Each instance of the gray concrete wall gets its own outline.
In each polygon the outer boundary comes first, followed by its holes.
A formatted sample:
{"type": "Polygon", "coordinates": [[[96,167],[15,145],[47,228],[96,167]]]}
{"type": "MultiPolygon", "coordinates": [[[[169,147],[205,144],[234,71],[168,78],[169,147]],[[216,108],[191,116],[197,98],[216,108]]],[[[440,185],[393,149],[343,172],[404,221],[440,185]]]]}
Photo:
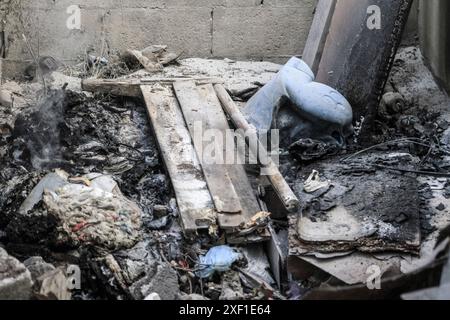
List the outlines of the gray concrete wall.
{"type": "Polygon", "coordinates": [[[67,62],[73,62],[90,47],[94,47],[97,52],[110,50],[139,49],[151,44],[165,44],[175,50],[184,51],[185,56],[233,58],[282,60],[286,57],[301,54],[308,34],[317,0],[80,0],[1,0],[2,4],[0,8],[7,22],[4,29],[8,41],[4,69],[7,74],[24,60],[30,59],[30,55],[20,35],[23,31],[40,55],[50,55],[67,62]],[[65,26],[69,15],[66,8],[75,4],[81,7],[81,30],[70,30],[65,26]]]}

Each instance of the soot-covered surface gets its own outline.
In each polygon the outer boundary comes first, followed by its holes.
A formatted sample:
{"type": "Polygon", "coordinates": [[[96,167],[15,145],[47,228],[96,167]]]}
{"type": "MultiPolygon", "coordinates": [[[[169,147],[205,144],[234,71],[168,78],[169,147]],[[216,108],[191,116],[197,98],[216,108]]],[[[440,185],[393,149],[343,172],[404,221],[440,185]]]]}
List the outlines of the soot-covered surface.
{"type": "Polygon", "coordinates": [[[74,176],[95,172],[99,172],[112,175],[125,195],[138,202],[146,214],[150,216],[149,208],[156,204],[168,204],[171,194],[169,183],[159,160],[158,151],[152,136],[145,111],[139,101],[123,101],[106,98],[89,98],[82,94],[69,91],[60,90],[51,92],[48,98],[39,104],[32,113],[22,113],[17,119],[11,136],[9,140],[7,157],[2,159],[2,169],[5,185],[12,178],[22,172],[37,172],[40,176],[54,169],[63,169],[74,176]]]}
{"type": "MultiPolygon", "coordinates": [[[[109,297],[116,298],[143,298],[131,295],[128,288],[150,272],[144,268],[118,290],[112,290],[117,286],[113,282],[120,270],[110,271],[103,262],[114,260],[110,252],[90,246],[71,248],[53,247],[56,223],[48,213],[42,201],[36,204],[30,212],[20,212],[19,208],[32,190],[44,176],[56,169],[63,169],[73,178],[92,173],[101,173],[112,177],[117,183],[123,195],[137,204],[141,210],[143,223],[138,246],[146,246],[148,254],[153,252],[153,266],[160,265],[163,255],[175,260],[180,259],[183,240],[181,230],[177,229],[176,216],[176,206],[169,180],[165,173],[147,118],[146,111],[140,101],[116,99],[103,96],[89,97],[81,93],[63,90],[54,90],[45,98],[19,115],[10,134],[2,137],[1,148],[5,155],[0,160],[0,240],[10,253],[24,260],[37,254],[55,265],[73,263],[83,268],[83,279],[91,279],[84,285],[83,298],[109,297]]],[[[174,272],[170,267],[164,265],[166,272],[174,272]]],[[[145,254],[138,260],[142,266],[145,254]]],[[[129,259],[126,251],[121,254],[129,259]]]]}

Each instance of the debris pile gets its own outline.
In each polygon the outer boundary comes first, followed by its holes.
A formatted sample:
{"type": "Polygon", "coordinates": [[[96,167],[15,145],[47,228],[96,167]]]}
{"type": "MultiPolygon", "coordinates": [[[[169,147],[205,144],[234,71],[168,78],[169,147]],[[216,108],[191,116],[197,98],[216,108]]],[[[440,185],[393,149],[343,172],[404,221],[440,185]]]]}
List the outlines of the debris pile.
{"type": "Polygon", "coordinates": [[[288,268],[305,292],[301,294],[304,299],[351,299],[364,297],[379,298],[396,297],[399,293],[419,290],[439,283],[429,284],[426,275],[439,274],[435,269],[436,265],[442,266],[443,260],[437,257],[447,254],[448,246],[449,204],[445,194],[449,176],[446,164],[448,160],[448,144],[443,143],[448,127],[448,112],[443,109],[449,100],[431,80],[431,73],[424,67],[417,48],[405,48],[400,50],[393,72],[380,105],[377,121],[371,135],[372,146],[365,148],[351,142],[346,150],[331,158],[313,162],[291,155],[300,161],[301,169],[297,171],[285,171],[296,183],[294,190],[304,200],[300,216],[291,215],[289,219],[289,240],[288,268]],[[409,83],[420,77],[421,85],[409,83]],[[434,105],[431,113],[427,109],[431,101],[434,105]],[[428,78],[425,89],[422,82],[428,78]],[[371,283],[378,278],[378,285],[371,283]],[[370,290],[380,287],[384,290],[370,290]]]}
{"type": "Polygon", "coordinates": [[[350,107],[343,97],[314,82],[312,72],[295,58],[285,67],[268,63],[182,59],[164,46],[153,46],[115,58],[90,53],[84,64],[85,76],[98,76],[93,79],[80,79],[52,71],[45,75],[48,91],[39,83],[7,83],[0,88],[0,299],[45,299],[225,300],[291,299],[385,297],[414,297],[415,291],[427,288],[427,295],[441,295],[448,284],[446,273],[436,269],[448,263],[450,178],[448,164],[450,149],[448,98],[441,95],[431,77],[420,93],[410,89],[421,86],[411,82],[428,75],[418,52],[413,48],[401,49],[371,132],[363,133],[358,126],[353,128],[350,107]],[[227,130],[235,126],[251,137],[273,128],[281,129],[282,148],[260,151],[257,165],[215,165],[201,159],[199,149],[208,146],[194,139],[194,123],[200,116],[206,129],[227,130]],[[325,89],[336,107],[309,108],[311,95],[320,95],[325,89]],[[369,291],[368,280],[372,274],[379,274],[383,290],[369,291]],[[291,77],[302,79],[302,91],[291,90],[291,77]],[[280,156],[279,167],[267,158],[274,153],[280,156]],[[267,107],[263,114],[254,108],[263,105],[267,107]],[[363,144],[368,138],[362,134],[370,135],[371,147],[363,144]],[[442,278],[439,282],[430,280],[429,274],[442,278]],[[261,175],[261,168],[270,174],[261,175]],[[428,112],[430,102],[434,112],[428,112]]]}
{"type": "Polygon", "coordinates": [[[86,185],[69,183],[57,189],[45,188],[43,196],[43,205],[50,219],[54,220],[56,225],[56,246],[75,247],[81,244],[88,243],[92,245],[110,250],[116,250],[120,248],[129,248],[136,244],[139,238],[139,230],[141,226],[141,220],[142,213],[137,205],[123,197],[112,177],[100,176],[91,180],[86,178],[86,185]]]}

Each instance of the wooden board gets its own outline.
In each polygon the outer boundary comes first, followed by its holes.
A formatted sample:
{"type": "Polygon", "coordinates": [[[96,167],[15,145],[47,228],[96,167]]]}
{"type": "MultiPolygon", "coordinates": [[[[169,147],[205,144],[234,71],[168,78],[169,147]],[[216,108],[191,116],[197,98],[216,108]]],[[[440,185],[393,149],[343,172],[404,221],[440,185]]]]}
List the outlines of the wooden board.
{"type": "MultiPolygon", "coordinates": [[[[258,213],[262,211],[253,188],[249,180],[244,166],[240,164],[235,164],[231,165],[227,165],[227,170],[236,192],[239,197],[242,210],[242,215],[222,214],[218,213],[219,226],[230,233],[239,229],[242,225],[249,221],[258,213]]],[[[204,97],[210,116],[215,118],[216,123],[220,124],[221,127],[226,128],[230,128],[220,102],[212,85],[205,85],[199,86],[199,93],[204,97]]]]}
{"type": "Polygon", "coordinates": [[[183,116],[171,87],[156,85],[143,85],[141,88],[148,111],[150,120],[161,151],[164,162],[171,179],[176,196],[180,213],[182,223],[185,233],[190,234],[202,229],[207,229],[216,224],[216,213],[213,202],[196,153],[194,149],[190,135],[185,123],[183,116]]]}
{"type": "MultiPolygon", "coordinates": [[[[266,172],[267,176],[274,188],[279,198],[285,207],[290,212],[297,212],[300,204],[298,199],[280,172],[277,166],[268,154],[266,149],[259,139],[255,128],[250,125],[224,87],[217,83],[214,87],[218,98],[224,110],[229,116],[234,124],[241,132],[245,132],[246,138],[257,143],[247,143],[250,152],[254,155],[258,155],[258,162],[264,164],[263,167],[266,172]]],[[[246,154],[241,152],[240,152],[240,154],[246,154]]]]}
{"type": "Polygon", "coordinates": [[[331,21],[334,11],[337,0],[319,0],[316,10],[314,18],[307,41],[305,47],[302,58],[310,67],[316,75],[320,61],[325,43],[328,34],[331,21]]]}
{"type": "MultiPolygon", "coordinates": [[[[128,78],[118,79],[100,79],[93,78],[82,80],[82,90],[85,91],[97,93],[103,93],[121,96],[134,97],[141,97],[142,95],[140,87],[143,85],[158,84],[172,85],[176,81],[186,80],[187,78],[134,78],[126,79],[128,78]]],[[[188,78],[197,84],[204,84],[211,83],[215,84],[219,83],[223,83],[223,80],[215,78],[201,77],[195,78],[188,78]]]]}
{"type": "MultiPolygon", "coordinates": [[[[217,115],[213,109],[209,108],[206,95],[198,93],[200,91],[205,92],[205,87],[199,87],[192,81],[178,81],[173,84],[174,90],[179,102],[187,125],[189,130],[208,185],[210,193],[213,199],[216,209],[220,213],[233,213],[240,214],[242,211],[239,198],[230,179],[225,162],[227,153],[225,141],[210,141],[204,134],[208,131],[215,130],[220,134],[222,138],[226,138],[226,131],[230,128],[217,115]],[[218,142],[222,142],[222,149],[219,154],[207,149],[209,145],[213,145],[218,142]]],[[[213,139],[218,139],[221,137],[216,137],[213,139]]]]}

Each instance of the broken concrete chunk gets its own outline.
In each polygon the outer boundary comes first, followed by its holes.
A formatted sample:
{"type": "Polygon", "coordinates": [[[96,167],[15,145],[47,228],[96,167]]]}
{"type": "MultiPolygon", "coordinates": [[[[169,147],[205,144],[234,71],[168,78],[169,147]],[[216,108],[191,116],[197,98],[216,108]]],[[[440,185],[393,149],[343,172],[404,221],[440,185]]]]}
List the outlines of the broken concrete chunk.
{"type": "Polygon", "coordinates": [[[128,50],[124,56],[128,58],[132,57],[138,61],[144,67],[146,71],[151,73],[156,72],[162,71],[165,65],[167,65],[177,60],[180,56],[180,54],[171,53],[167,51],[167,46],[154,45],[146,48],[141,51],[137,50],[128,50]]]}
{"type": "Polygon", "coordinates": [[[0,89],[0,105],[2,105],[8,107],[12,107],[13,103],[13,96],[11,92],[3,89],[0,89]]]}
{"type": "Polygon", "coordinates": [[[147,57],[152,57],[152,55],[158,55],[162,53],[167,50],[167,45],[151,45],[142,50],[142,54],[147,57]]]}
{"type": "Polygon", "coordinates": [[[21,263],[16,259],[9,255],[4,249],[0,247],[0,300],[27,300],[31,298],[32,282],[30,271],[21,263]]]}
{"type": "Polygon", "coordinates": [[[156,59],[164,66],[176,61],[180,56],[182,54],[179,54],[167,51],[168,46],[162,45],[152,45],[142,50],[142,54],[146,57],[150,59],[156,59]]]}
{"type": "Polygon", "coordinates": [[[6,83],[0,86],[0,105],[2,105],[9,108],[16,104],[16,103],[22,105],[25,103],[22,94],[23,91],[21,87],[18,83],[14,82],[6,82],[6,83]]]}
{"type": "Polygon", "coordinates": [[[128,50],[127,52],[130,56],[134,56],[145,69],[146,71],[151,72],[158,72],[162,70],[163,66],[157,59],[155,55],[153,58],[147,58],[149,57],[143,55],[141,51],[135,50],[128,50]]]}
{"type": "Polygon", "coordinates": [[[157,263],[151,269],[144,277],[132,285],[129,290],[133,298],[137,300],[141,300],[153,293],[158,294],[162,300],[175,300],[179,293],[178,275],[175,270],[172,269],[170,265],[157,263]]]}
{"type": "Polygon", "coordinates": [[[240,281],[239,273],[237,272],[231,271],[224,274],[222,278],[222,291],[219,300],[225,301],[229,301],[240,300],[244,299],[244,294],[242,285],[240,281]]]}
{"type": "Polygon", "coordinates": [[[45,274],[51,272],[55,270],[55,268],[53,265],[46,262],[44,260],[42,257],[31,257],[24,262],[24,264],[30,272],[34,283],[35,282],[36,282],[38,278],[39,278],[45,274]]]}
{"type": "Polygon", "coordinates": [[[36,297],[41,300],[61,300],[59,301],[71,300],[71,292],[68,287],[69,281],[66,276],[62,269],[55,269],[55,270],[47,272],[37,279],[37,287],[39,288],[36,294],[36,297]]]}

